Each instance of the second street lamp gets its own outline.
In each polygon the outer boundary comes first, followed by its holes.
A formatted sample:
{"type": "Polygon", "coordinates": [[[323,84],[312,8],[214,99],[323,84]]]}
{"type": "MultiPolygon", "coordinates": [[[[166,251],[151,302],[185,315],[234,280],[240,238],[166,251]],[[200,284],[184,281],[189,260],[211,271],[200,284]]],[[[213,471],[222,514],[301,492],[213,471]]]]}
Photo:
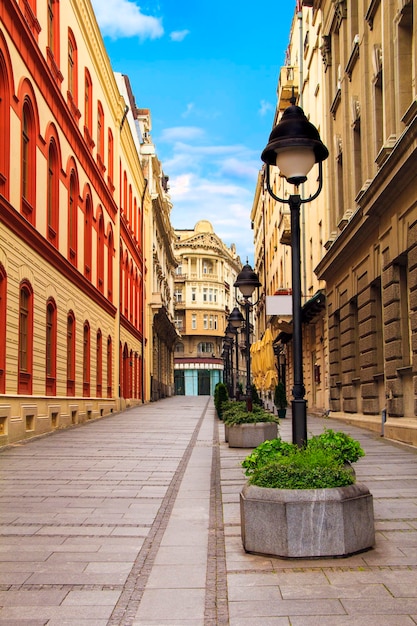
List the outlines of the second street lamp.
{"type": "Polygon", "coordinates": [[[236,296],[237,303],[244,307],[245,311],[246,364],[246,406],[248,411],[252,411],[253,406],[252,401],[251,371],[250,338],[250,309],[254,307],[259,300],[258,296],[255,302],[250,301],[255,288],[259,297],[259,288],[261,284],[256,273],[247,262],[238,275],[234,284],[234,287],[239,289],[243,297],[243,301],[239,301],[236,296]]]}
{"type": "Polygon", "coordinates": [[[266,165],[266,181],[268,193],[277,201],[289,205],[291,216],[291,256],[292,278],[293,334],[293,363],[294,379],[292,407],[292,426],[293,442],[302,447],[307,440],[307,413],[303,375],[302,322],[301,282],[300,225],[300,208],[303,203],[312,202],[322,190],[322,163],[329,155],[328,150],[321,140],[318,131],[307,119],[302,109],[295,105],[295,98],[291,98],[292,103],[284,112],[280,121],[270,134],[269,141],[261,156],[266,165]],[[284,199],[275,195],[270,184],[270,166],[277,166],[287,181],[295,186],[297,192],[284,199]],[[318,191],[304,200],[298,193],[299,186],[307,180],[307,175],[316,162],[319,167],[318,191]]]}
{"type": "Polygon", "coordinates": [[[244,322],[244,318],[240,310],[236,306],[234,308],[228,317],[228,321],[231,326],[235,329],[235,349],[236,371],[236,376],[235,399],[238,401],[240,397],[239,378],[239,354],[238,335],[238,331],[244,322]]]}

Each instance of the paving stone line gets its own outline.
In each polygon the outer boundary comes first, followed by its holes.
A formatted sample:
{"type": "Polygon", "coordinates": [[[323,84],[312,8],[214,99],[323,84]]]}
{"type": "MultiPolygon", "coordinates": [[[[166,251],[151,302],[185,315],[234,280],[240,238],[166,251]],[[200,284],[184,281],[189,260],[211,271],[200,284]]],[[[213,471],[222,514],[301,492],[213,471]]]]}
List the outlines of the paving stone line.
{"type": "Polygon", "coordinates": [[[181,483],[210,403],[211,398],[209,397],[195,428],[191,438],[163,499],[150,531],[141,548],[125,583],[124,588],[116,604],[106,626],[131,626],[135,619],[140,602],[164,533],[166,529],[181,483]]]}
{"type": "Polygon", "coordinates": [[[229,626],[227,583],[226,553],[225,548],[223,516],[223,505],[221,487],[220,466],[219,431],[216,415],[213,427],[213,442],[209,526],[205,608],[205,626],[229,626]]]}

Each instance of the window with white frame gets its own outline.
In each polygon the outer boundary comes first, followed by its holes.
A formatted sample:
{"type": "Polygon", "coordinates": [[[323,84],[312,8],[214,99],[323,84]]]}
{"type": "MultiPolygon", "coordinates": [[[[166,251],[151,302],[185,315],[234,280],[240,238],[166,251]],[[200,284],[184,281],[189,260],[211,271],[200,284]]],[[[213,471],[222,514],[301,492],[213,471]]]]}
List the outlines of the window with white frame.
{"type": "Polygon", "coordinates": [[[192,328],[193,330],[197,329],[197,316],[196,314],[192,314],[192,328]]]}
{"type": "Polygon", "coordinates": [[[196,296],[196,288],[194,287],[193,286],[191,296],[191,300],[192,302],[196,302],[197,297],[196,296]]]}
{"type": "Polygon", "coordinates": [[[205,330],[208,329],[208,315],[206,314],[204,314],[203,321],[203,327],[205,330]]]}

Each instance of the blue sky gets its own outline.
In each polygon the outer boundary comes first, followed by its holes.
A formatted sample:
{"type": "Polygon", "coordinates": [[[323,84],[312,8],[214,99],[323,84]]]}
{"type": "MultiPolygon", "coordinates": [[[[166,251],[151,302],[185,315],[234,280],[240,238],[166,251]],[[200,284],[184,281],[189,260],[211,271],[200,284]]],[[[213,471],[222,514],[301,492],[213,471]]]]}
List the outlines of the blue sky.
{"type": "Polygon", "coordinates": [[[128,74],[138,107],[151,109],[152,137],[169,183],[173,207],[171,218],[174,228],[192,228],[201,219],[210,219],[216,232],[228,246],[234,242],[243,262],[253,260],[253,232],[250,227],[250,216],[258,171],[261,167],[260,155],[267,142],[272,125],[276,101],[276,91],[279,69],[284,63],[290,28],[296,5],[295,0],[264,0],[259,3],[247,0],[162,0],[150,2],[136,2],[132,0],[93,0],[93,5],[114,71],[128,74]]]}

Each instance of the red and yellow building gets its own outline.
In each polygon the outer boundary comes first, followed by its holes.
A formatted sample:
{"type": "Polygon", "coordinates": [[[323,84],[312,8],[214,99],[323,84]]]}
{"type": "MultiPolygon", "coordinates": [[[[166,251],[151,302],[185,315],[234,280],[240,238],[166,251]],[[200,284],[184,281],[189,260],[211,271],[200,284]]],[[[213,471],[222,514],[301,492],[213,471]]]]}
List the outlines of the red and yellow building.
{"type": "Polygon", "coordinates": [[[143,364],[144,308],[143,218],[145,206],[150,200],[131,128],[125,124],[127,105],[118,88],[89,0],[65,3],[54,0],[5,0],[0,7],[0,444],[90,419],[145,400],[143,394],[145,373],[143,364]]]}

